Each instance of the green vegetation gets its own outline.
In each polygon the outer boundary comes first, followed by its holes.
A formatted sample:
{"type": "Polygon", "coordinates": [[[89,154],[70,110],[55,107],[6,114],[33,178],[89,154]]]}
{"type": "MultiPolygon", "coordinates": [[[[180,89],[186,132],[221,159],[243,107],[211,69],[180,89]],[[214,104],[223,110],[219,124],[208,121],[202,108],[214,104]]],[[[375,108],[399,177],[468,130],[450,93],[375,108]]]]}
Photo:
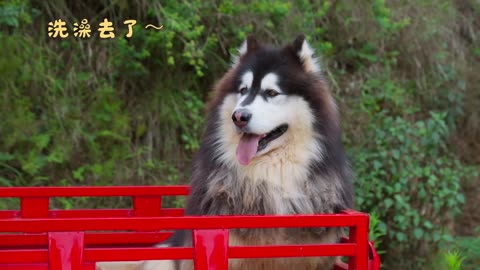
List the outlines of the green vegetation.
{"type": "Polygon", "coordinates": [[[465,259],[465,257],[462,257],[458,251],[450,251],[446,253],[444,258],[446,267],[445,265],[444,269],[449,270],[460,270],[462,266],[462,264],[465,259]]]}
{"type": "MultiPolygon", "coordinates": [[[[472,0],[387,1],[383,0],[259,1],[248,3],[229,0],[211,1],[111,1],[107,5],[94,1],[72,1],[0,0],[0,186],[162,184],[186,183],[191,156],[198,148],[203,127],[205,103],[214,82],[228,67],[231,57],[248,33],[254,33],[266,42],[281,44],[292,41],[296,34],[304,32],[321,57],[322,66],[342,112],[345,143],[356,172],[357,209],[372,213],[371,235],[382,254],[385,269],[457,269],[479,269],[478,238],[473,232],[475,224],[463,220],[480,220],[478,177],[480,161],[480,75],[480,2],[472,0]],[[47,37],[47,24],[57,19],[65,20],[71,35],[65,39],[47,37]],[[92,26],[92,37],[87,39],[74,38],[72,25],[86,17],[92,26]],[[117,38],[101,40],[96,30],[104,17],[112,20],[117,38]],[[125,39],[127,28],[122,22],[128,19],[137,19],[132,39],[125,39]],[[162,31],[143,29],[148,23],[165,25],[162,31]],[[458,231],[469,236],[457,236],[458,231]]],[[[103,202],[59,200],[60,206],[107,204],[103,202]]],[[[9,207],[9,202],[1,201],[0,208],[9,207]]]]}

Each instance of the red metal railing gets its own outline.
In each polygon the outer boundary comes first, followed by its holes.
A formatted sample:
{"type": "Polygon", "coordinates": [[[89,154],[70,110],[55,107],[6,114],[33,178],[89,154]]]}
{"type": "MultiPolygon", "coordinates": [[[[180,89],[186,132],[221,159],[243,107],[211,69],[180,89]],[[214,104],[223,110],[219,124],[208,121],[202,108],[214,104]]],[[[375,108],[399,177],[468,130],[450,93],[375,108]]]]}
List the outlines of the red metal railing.
{"type": "Polygon", "coordinates": [[[348,264],[338,263],[334,269],[378,270],[380,265],[379,258],[368,239],[369,215],[351,210],[341,214],[318,215],[270,216],[221,216],[183,217],[183,209],[162,209],[162,196],[186,196],[190,189],[186,186],[156,187],[51,187],[29,188],[0,188],[0,197],[20,198],[20,210],[8,210],[0,211],[0,269],[19,270],[63,270],[67,269],[86,270],[94,270],[96,261],[124,261],[172,259],[193,259],[196,270],[226,270],[228,266],[228,259],[243,258],[306,257],[317,256],[349,256],[348,264]],[[282,227],[349,227],[349,237],[337,244],[257,246],[228,246],[228,229],[245,228],[280,228],[282,227]],[[81,197],[83,196],[93,197],[116,196],[127,196],[133,198],[133,209],[103,209],[49,210],[51,197],[81,197]],[[193,247],[161,248],[150,247],[163,241],[171,235],[171,229],[192,229],[193,247]]]}

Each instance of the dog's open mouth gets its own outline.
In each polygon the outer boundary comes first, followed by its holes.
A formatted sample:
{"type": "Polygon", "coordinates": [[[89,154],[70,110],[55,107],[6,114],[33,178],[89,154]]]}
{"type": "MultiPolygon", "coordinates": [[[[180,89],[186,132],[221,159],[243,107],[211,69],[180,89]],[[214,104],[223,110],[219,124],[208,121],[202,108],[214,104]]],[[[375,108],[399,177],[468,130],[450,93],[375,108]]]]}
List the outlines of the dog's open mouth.
{"type": "Polygon", "coordinates": [[[236,154],[238,161],[243,165],[248,165],[257,152],[264,150],[270,142],[278,138],[286,132],[288,128],[288,124],[283,124],[274,129],[268,133],[264,134],[255,134],[245,133],[243,134],[237,147],[236,154]]]}

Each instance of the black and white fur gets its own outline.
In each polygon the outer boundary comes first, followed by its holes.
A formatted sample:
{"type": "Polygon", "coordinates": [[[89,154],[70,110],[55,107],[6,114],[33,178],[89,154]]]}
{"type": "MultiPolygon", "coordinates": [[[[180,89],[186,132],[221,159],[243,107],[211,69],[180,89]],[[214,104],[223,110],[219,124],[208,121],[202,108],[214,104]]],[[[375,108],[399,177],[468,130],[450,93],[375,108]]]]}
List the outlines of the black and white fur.
{"type": "MultiPolygon", "coordinates": [[[[341,141],[341,131],[338,113],[333,99],[322,76],[312,49],[302,34],[290,44],[280,48],[274,48],[261,44],[250,36],[243,45],[231,68],[217,84],[213,98],[210,103],[205,136],[194,160],[191,182],[191,192],[186,205],[186,215],[241,215],[335,213],[354,206],[350,172],[341,141]],[[264,138],[275,138],[269,141],[260,141],[258,150],[253,157],[240,162],[237,147],[245,134],[257,134],[264,138]],[[240,110],[247,111],[252,115],[245,126],[236,126],[232,120],[232,114],[240,110]]],[[[305,243],[333,243],[339,240],[340,230],[333,228],[321,229],[274,229],[232,230],[230,234],[230,245],[298,244],[305,243]]],[[[313,258],[258,259],[230,260],[229,270],[289,270],[294,269],[311,270],[332,269],[334,258],[319,257],[313,258]]],[[[147,261],[137,268],[143,270],[193,270],[192,262],[147,261]]],[[[191,232],[177,231],[167,245],[180,246],[191,245],[191,232]]]]}

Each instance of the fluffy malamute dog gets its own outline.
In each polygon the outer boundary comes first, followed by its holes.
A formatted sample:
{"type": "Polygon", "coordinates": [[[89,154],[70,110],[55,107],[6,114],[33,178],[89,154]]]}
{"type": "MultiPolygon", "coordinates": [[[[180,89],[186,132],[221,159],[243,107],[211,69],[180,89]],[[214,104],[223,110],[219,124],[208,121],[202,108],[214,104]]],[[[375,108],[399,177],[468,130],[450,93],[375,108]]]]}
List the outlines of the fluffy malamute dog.
{"type": "MultiPolygon", "coordinates": [[[[263,45],[250,36],[242,46],[231,68],[216,85],[213,98],[210,103],[205,136],[193,163],[190,195],[187,202],[186,215],[243,215],[333,213],[352,207],[353,199],[350,172],[341,141],[341,128],[335,103],[322,76],[313,51],[302,34],[290,44],[280,48],[263,45]]],[[[339,240],[339,230],[334,228],[324,229],[273,229],[235,230],[230,232],[230,245],[240,245],[322,243],[332,243],[339,240]]],[[[259,259],[230,260],[229,270],[331,270],[335,259],[326,257],[311,258],[259,259]]],[[[137,268],[143,270],[193,270],[192,262],[146,261],[137,268]]],[[[169,245],[178,246],[191,245],[191,233],[178,231],[169,239],[169,245]]]]}

